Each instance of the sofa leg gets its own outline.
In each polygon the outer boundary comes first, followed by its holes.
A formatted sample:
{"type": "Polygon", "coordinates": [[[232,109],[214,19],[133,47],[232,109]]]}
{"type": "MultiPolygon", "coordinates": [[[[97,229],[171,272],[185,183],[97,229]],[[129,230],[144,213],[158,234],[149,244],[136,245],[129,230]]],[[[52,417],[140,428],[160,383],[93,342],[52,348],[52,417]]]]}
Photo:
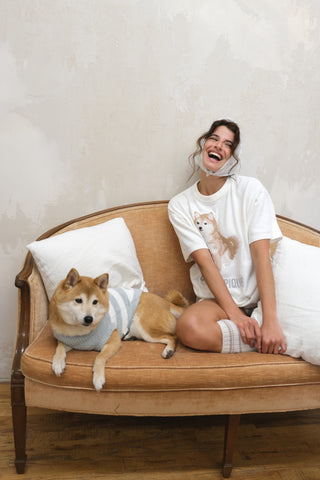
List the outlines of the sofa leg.
{"type": "Polygon", "coordinates": [[[222,473],[224,478],[229,478],[231,474],[233,466],[232,463],[233,454],[236,442],[237,437],[237,433],[240,422],[240,415],[228,415],[226,421],[225,431],[224,450],[224,455],[222,465],[222,473]]]}
{"type": "Polygon", "coordinates": [[[25,470],[26,460],[26,409],[24,391],[24,379],[22,376],[19,378],[12,378],[11,383],[11,397],[12,415],[14,438],[16,456],[15,461],[16,472],[19,474],[23,474],[25,470]]]}

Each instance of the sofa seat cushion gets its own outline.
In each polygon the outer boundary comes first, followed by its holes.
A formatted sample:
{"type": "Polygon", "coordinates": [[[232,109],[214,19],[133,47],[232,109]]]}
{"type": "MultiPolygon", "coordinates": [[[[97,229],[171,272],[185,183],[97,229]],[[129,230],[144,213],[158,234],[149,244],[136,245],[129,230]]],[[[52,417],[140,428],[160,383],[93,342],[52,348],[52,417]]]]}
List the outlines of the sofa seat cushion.
{"type": "MultiPolygon", "coordinates": [[[[254,352],[237,354],[216,354],[208,352],[196,352],[179,344],[173,357],[165,361],[161,356],[163,345],[147,343],[140,341],[128,341],[122,343],[121,349],[106,365],[106,383],[103,390],[112,392],[116,391],[127,392],[227,390],[240,390],[282,386],[313,385],[320,385],[320,368],[301,360],[282,355],[265,355],[254,352]]],[[[22,358],[22,371],[26,378],[32,381],[64,389],[75,388],[85,390],[94,390],[92,382],[92,368],[97,352],[69,351],[67,355],[65,372],[59,377],[54,374],[51,367],[56,344],[50,325],[46,324],[44,328],[26,350],[22,358]]]]}

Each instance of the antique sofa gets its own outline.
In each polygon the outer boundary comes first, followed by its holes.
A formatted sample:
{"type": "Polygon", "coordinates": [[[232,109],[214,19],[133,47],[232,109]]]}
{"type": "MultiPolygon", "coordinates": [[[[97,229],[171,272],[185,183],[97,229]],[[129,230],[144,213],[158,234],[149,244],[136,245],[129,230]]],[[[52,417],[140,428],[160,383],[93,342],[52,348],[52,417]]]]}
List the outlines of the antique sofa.
{"type": "MultiPolygon", "coordinates": [[[[29,406],[68,411],[110,415],[145,416],[181,416],[226,415],[225,441],[222,465],[223,477],[231,476],[232,458],[240,416],[244,414],[267,412],[282,412],[320,408],[320,368],[303,360],[284,355],[269,355],[252,352],[239,354],[218,354],[194,351],[179,344],[176,353],[171,359],[165,360],[161,357],[162,345],[146,343],[140,341],[124,342],[121,349],[106,366],[106,385],[99,394],[92,386],[92,366],[96,352],[71,351],[67,355],[67,365],[65,373],[58,378],[52,371],[51,365],[56,343],[47,320],[48,310],[48,297],[33,256],[28,252],[23,268],[16,278],[16,285],[19,290],[19,305],[16,347],[12,371],[12,409],[16,457],[15,464],[18,473],[24,473],[26,461],[26,413],[29,406]]],[[[66,223],[50,230],[37,240],[42,240],[71,231],[102,224],[115,218],[123,218],[132,236],[146,285],[149,291],[162,295],[172,288],[177,288],[193,302],[193,293],[189,278],[189,265],[184,262],[176,236],[168,219],[167,201],[116,207],[89,215],[66,223]]],[[[309,245],[320,246],[320,232],[285,218],[277,217],[283,234],[309,245]]]]}

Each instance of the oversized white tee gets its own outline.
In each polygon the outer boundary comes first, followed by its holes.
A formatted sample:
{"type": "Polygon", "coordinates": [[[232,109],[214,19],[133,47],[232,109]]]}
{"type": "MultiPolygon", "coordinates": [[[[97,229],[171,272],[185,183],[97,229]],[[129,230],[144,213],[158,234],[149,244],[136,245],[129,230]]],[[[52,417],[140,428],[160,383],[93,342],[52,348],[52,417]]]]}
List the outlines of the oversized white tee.
{"type": "MultiPolygon", "coordinates": [[[[268,239],[272,242],[280,239],[282,235],[277,223],[273,204],[268,193],[260,181],[254,178],[236,175],[228,178],[222,188],[214,194],[207,196],[200,193],[196,183],[189,188],[172,198],[169,204],[169,217],[179,239],[181,248],[185,261],[192,261],[191,254],[198,249],[209,249],[214,261],[222,276],[236,304],[240,307],[246,307],[255,305],[259,299],[255,270],[249,246],[252,242],[263,239],[268,239]]],[[[195,294],[198,299],[215,298],[206,283],[196,262],[190,269],[190,276],[195,294]]]]}

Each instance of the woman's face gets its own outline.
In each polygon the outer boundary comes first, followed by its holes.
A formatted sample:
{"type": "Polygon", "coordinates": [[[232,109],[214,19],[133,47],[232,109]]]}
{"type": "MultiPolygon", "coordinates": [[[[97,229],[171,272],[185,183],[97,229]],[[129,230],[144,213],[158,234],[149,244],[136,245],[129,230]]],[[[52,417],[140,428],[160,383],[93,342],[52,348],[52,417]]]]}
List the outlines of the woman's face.
{"type": "Polygon", "coordinates": [[[206,168],[211,171],[216,172],[227,162],[232,155],[233,148],[234,142],[234,133],[229,129],[225,126],[218,126],[215,130],[211,136],[206,141],[203,147],[202,153],[203,159],[203,163],[206,168]]]}

